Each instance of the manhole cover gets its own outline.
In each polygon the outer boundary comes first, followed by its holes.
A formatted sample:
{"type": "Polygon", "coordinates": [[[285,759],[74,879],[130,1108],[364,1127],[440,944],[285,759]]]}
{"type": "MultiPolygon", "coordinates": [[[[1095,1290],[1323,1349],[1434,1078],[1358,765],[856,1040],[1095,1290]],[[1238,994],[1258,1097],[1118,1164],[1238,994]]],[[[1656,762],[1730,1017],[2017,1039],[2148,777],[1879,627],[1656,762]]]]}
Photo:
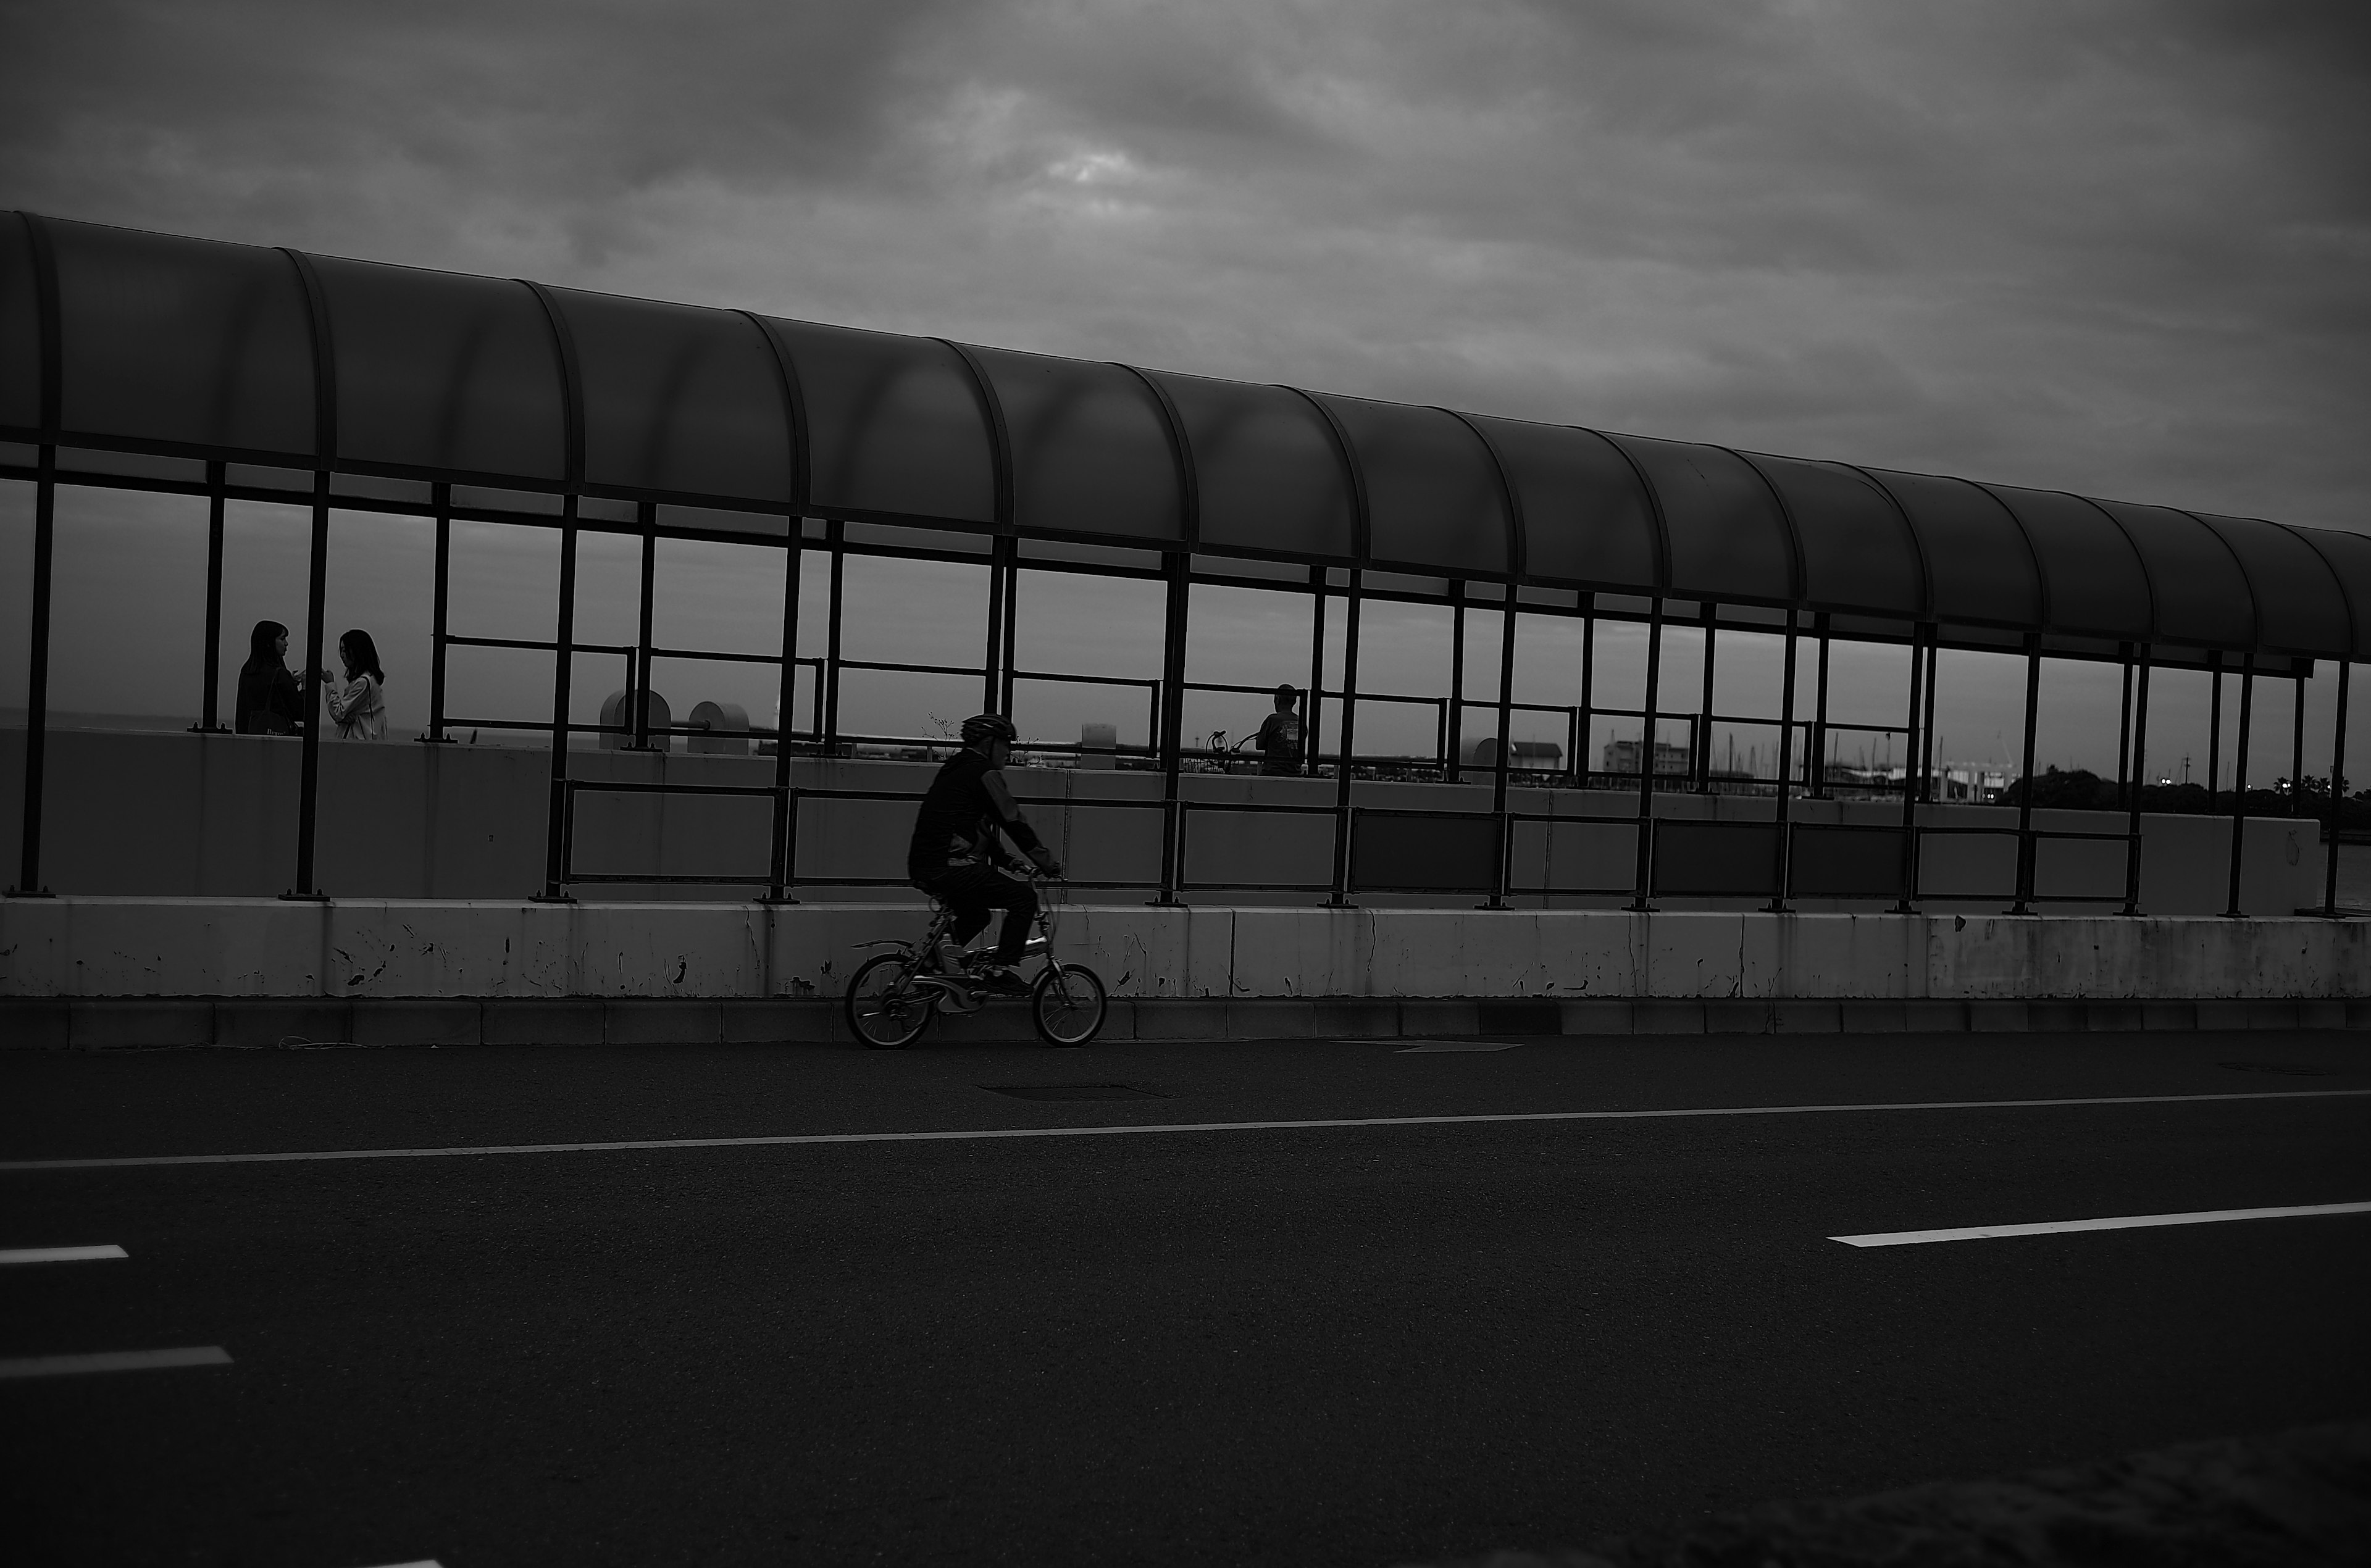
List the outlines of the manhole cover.
{"type": "Polygon", "coordinates": [[[2224,1062],[2217,1065],[2227,1070],[2288,1076],[2319,1077],[2338,1076],[2338,1069],[2308,1065],[2243,1062],[2224,1062]]]}
{"type": "Polygon", "coordinates": [[[1023,1086],[981,1086],[989,1091],[1025,1100],[1048,1101],[1119,1101],[1165,1097],[1157,1091],[1119,1084],[1049,1084],[1023,1086]]]}

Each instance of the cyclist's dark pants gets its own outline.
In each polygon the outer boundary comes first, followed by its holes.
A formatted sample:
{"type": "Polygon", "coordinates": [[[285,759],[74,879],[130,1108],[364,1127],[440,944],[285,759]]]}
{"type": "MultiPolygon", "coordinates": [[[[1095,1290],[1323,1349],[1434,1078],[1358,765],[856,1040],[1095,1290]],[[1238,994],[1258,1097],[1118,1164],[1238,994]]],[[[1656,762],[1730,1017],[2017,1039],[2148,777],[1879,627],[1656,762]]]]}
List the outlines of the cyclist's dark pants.
{"type": "Polygon", "coordinates": [[[922,890],[949,905],[954,915],[947,934],[960,946],[987,927],[992,908],[1007,910],[993,954],[994,961],[1009,965],[1019,961],[1038,905],[1035,889],[1029,882],[1004,875],[987,864],[954,867],[935,877],[916,882],[922,890]]]}

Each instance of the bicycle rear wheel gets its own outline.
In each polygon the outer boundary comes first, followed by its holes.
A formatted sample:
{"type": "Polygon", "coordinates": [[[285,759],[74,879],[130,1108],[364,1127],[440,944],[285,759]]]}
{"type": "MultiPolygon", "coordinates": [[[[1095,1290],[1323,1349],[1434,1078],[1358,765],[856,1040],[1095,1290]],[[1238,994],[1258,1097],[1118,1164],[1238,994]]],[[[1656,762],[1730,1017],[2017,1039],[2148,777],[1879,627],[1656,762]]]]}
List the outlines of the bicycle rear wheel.
{"type": "Polygon", "coordinates": [[[913,960],[902,954],[884,953],[866,961],[851,977],[844,997],[844,1018],[851,1032],[870,1049],[900,1049],[911,1044],[929,1026],[933,1011],[933,990],[910,984],[913,960]]]}
{"type": "Polygon", "coordinates": [[[1061,1047],[1081,1046],[1092,1041],[1103,1027],[1107,1010],[1106,988],[1093,970],[1078,965],[1049,963],[1032,986],[1031,1011],[1035,1031],[1047,1044],[1061,1047]]]}

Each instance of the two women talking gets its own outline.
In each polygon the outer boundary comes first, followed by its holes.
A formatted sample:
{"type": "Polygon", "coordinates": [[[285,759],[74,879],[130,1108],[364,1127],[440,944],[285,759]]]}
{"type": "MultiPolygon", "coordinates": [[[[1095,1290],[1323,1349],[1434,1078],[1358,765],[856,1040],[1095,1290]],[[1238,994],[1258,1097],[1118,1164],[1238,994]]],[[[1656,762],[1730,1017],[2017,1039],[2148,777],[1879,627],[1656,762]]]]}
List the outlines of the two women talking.
{"type": "MultiPolygon", "coordinates": [[[[295,678],[286,666],[289,628],[275,621],[259,621],[251,633],[251,654],[240,671],[235,709],[235,729],[238,733],[301,734],[304,720],[301,694],[295,678]]],[[[374,641],[367,632],[353,628],[341,637],[336,649],[344,672],[342,684],[329,670],[318,671],[318,677],[328,687],[323,696],[339,739],[378,740],[385,738],[387,724],[382,689],[385,679],[374,641]]]]}

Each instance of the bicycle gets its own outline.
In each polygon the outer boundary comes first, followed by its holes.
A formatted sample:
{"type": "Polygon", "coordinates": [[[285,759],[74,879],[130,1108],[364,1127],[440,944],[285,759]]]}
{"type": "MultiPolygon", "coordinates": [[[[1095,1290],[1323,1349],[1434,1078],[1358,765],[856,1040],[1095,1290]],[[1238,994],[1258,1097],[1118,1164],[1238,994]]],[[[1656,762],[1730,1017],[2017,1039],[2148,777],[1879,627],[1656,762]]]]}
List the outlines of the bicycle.
{"type": "MultiPolygon", "coordinates": [[[[964,954],[964,970],[952,975],[938,970],[936,955],[954,913],[934,898],[931,921],[919,943],[893,937],[859,943],[859,947],[896,949],[867,959],[852,974],[843,998],[843,1015],[850,1032],[870,1049],[903,1049],[919,1038],[938,1013],[966,1014],[979,1010],[991,997],[977,968],[989,961],[985,949],[964,954]]],[[[1092,1042],[1106,1020],[1108,995],[1101,978],[1088,966],[1057,961],[1050,954],[1057,923],[1057,901],[1042,898],[1035,920],[1036,933],[1024,944],[1021,962],[1046,961],[1028,990],[1033,1026],[1047,1045],[1079,1048],[1092,1042]]],[[[1031,879],[1042,890],[1048,886],[1048,878],[1031,879]]]]}

